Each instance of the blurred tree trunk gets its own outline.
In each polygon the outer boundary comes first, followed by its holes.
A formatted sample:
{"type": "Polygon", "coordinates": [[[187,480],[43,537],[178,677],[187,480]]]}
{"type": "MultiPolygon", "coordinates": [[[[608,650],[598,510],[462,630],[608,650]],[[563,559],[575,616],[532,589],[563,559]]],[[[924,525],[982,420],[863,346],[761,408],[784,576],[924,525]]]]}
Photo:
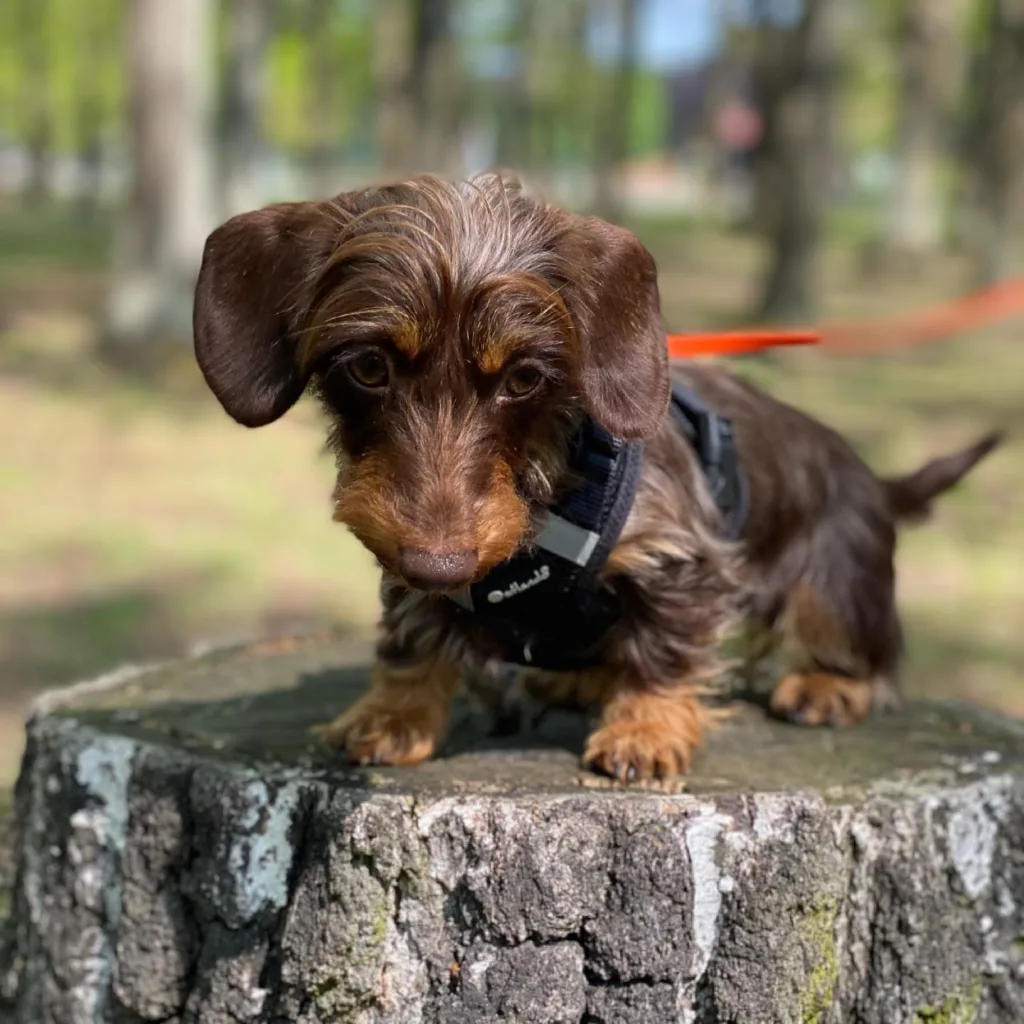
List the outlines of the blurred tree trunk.
{"type": "Polygon", "coordinates": [[[412,91],[416,107],[416,120],[419,126],[419,148],[418,169],[438,173],[458,174],[461,169],[461,136],[464,107],[458,48],[452,21],[453,7],[451,0],[416,0],[415,27],[412,75],[412,91]]]}
{"type": "Polygon", "coordinates": [[[898,104],[894,141],[894,176],[881,230],[869,260],[869,269],[886,272],[920,266],[920,259],[940,249],[945,234],[943,162],[949,156],[952,114],[964,80],[963,45],[960,34],[965,0],[902,0],[896,22],[896,56],[898,80],[898,104]]]}
{"type": "Polygon", "coordinates": [[[560,93],[560,126],[566,132],[568,153],[572,154],[575,163],[583,163],[578,160],[580,154],[585,154],[594,135],[596,119],[593,108],[593,88],[594,69],[587,52],[587,35],[589,23],[589,0],[574,0],[570,5],[566,39],[568,54],[561,68],[560,93]]]}
{"type": "Polygon", "coordinates": [[[26,198],[33,202],[44,199],[49,191],[48,172],[53,143],[53,111],[47,35],[49,7],[47,0],[20,0],[19,13],[22,65],[22,116],[24,120],[29,165],[26,183],[26,198]]]}
{"type": "Polygon", "coordinates": [[[126,42],[129,148],[132,163],[130,183],[117,226],[106,346],[118,351],[166,338],[190,337],[192,291],[206,236],[214,224],[210,128],[213,68],[212,24],[209,0],[130,0],[127,9],[126,42]]]}
{"type": "Polygon", "coordinates": [[[762,119],[762,136],[754,151],[752,165],[754,180],[754,191],[748,225],[754,233],[770,236],[774,228],[778,169],[775,151],[777,108],[787,84],[792,43],[789,33],[777,26],[770,16],[771,0],[753,0],[754,40],[754,53],[752,61],[755,102],[762,119]]]}
{"type": "Polygon", "coordinates": [[[772,62],[771,92],[763,98],[764,134],[759,161],[760,208],[770,249],[769,265],[757,308],[757,316],[768,321],[802,320],[813,316],[816,307],[817,265],[820,253],[821,223],[829,193],[829,172],[833,161],[828,149],[830,120],[835,116],[837,7],[835,0],[805,0],[803,13],[797,27],[782,34],[779,49],[772,62]]]}
{"type": "Polygon", "coordinates": [[[372,7],[373,27],[373,73],[375,88],[378,151],[382,174],[386,177],[404,176],[415,169],[418,136],[412,87],[413,40],[414,26],[409,0],[374,0],[372,7]]]}
{"type": "Polygon", "coordinates": [[[110,55],[111,20],[102,3],[93,3],[76,8],[79,50],[76,56],[75,78],[76,96],[74,109],[76,145],[81,178],[77,199],[78,210],[83,219],[93,219],[100,200],[105,110],[97,68],[106,62],[110,55]]]}
{"type": "Polygon", "coordinates": [[[723,0],[717,0],[712,10],[722,42],[721,49],[708,65],[706,81],[701,91],[696,124],[691,136],[687,141],[686,152],[697,179],[701,205],[715,218],[730,211],[735,193],[734,180],[736,176],[730,166],[728,151],[719,134],[718,121],[723,107],[741,97],[736,94],[737,77],[735,73],[735,40],[730,34],[726,6],[723,0]]]}
{"type": "Polygon", "coordinates": [[[720,218],[729,208],[730,188],[733,176],[728,150],[720,136],[718,124],[722,109],[736,98],[729,94],[728,81],[729,64],[727,53],[718,55],[709,68],[707,83],[703,92],[699,120],[688,146],[688,155],[697,178],[702,207],[714,218],[720,218]]]}
{"type": "Polygon", "coordinates": [[[972,259],[974,280],[978,284],[988,284],[1002,277],[1007,271],[1008,245],[1019,220],[1021,189],[1024,184],[1024,0],[985,0],[985,41],[982,52],[976,122],[969,168],[970,208],[969,247],[972,259]]]}
{"type": "Polygon", "coordinates": [[[225,12],[225,63],[221,113],[220,188],[219,215],[224,218],[258,206],[262,200],[257,181],[261,139],[261,121],[266,90],[267,52],[270,35],[270,0],[227,0],[225,12]]]}
{"type": "Polygon", "coordinates": [[[78,145],[78,159],[82,178],[78,193],[77,202],[79,214],[86,220],[94,219],[99,204],[102,185],[102,163],[103,151],[102,142],[103,120],[102,104],[91,89],[80,86],[76,110],[78,145]]]}
{"type": "Polygon", "coordinates": [[[613,221],[621,219],[623,206],[619,176],[629,152],[637,59],[639,0],[614,0],[618,43],[617,64],[611,77],[606,101],[599,110],[596,144],[594,209],[598,215],[613,221]]]}
{"type": "MultiPolygon", "coordinates": [[[[516,16],[511,35],[516,57],[514,74],[500,92],[497,116],[497,158],[499,165],[517,172],[543,192],[548,188],[555,158],[559,129],[573,130],[570,116],[559,118],[559,107],[565,82],[578,88],[581,69],[578,59],[580,24],[586,15],[586,0],[566,0],[559,4],[544,4],[531,0],[523,0],[516,6],[516,16]]],[[[567,107],[573,111],[580,109],[578,99],[567,107]]]]}

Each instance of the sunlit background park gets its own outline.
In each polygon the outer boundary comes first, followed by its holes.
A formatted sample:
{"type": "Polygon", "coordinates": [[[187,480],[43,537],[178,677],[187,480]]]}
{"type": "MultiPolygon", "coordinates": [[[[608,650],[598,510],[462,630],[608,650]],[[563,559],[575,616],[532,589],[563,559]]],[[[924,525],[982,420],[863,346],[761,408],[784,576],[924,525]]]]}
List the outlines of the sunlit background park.
{"type": "Polygon", "coordinates": [[[191,354],[191,291],[205,234],[232,213],[271,201],[316,196],[421,170],[462,174],[503,165],[555,200],[631,225],[658,258],[666,323],[673,332],[760,322],[865,324],[863,350],[803,349],[736,361],[736,367],[845,432],[881,471],[902,470],[1001,426],[1012,440],[941,504],[934,522],[905,536],[899,556],[900,592],[909,631],[908,690],[1024,713],[1024,458],[1024,349],[1021,319],[934,330],[925,344],[910,344],[897,319],[1020,272],[1021,184],[1024,180],[1024,13],[1010,0],[80,0],[3,0],[0,16],[0,788],[16,773],[24,705],[34,692],[134,661],[171,657],[199,646],[298,631],[371,629],[376,613],[377,574],[367,554],[329,518],[333,467],[311,402],[264,431],[248,431],[229,421],[202,383],[191,354]]]}

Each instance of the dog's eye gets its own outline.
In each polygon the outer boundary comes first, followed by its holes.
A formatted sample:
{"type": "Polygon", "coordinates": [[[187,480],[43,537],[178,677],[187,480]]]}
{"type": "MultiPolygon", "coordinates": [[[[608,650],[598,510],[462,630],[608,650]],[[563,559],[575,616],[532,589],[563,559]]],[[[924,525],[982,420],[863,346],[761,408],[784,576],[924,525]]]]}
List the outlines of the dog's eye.
{"type": "Polygon", "coordinates": [[[357,385],[369,389],[379,389],[384,387],[388,384],[389,370],[386,360],[379,354],[372,352],[366,352],[356,357],[346,364],[347,372],[357,385]]]}
{"type": "Polygon", "coordinates": [[[514,370],[507,376],[504,386],[507,397],[514,399],[521,399],[533,393],[542,383],[543,377],[539,370],[531,366],[523,366],[514,370]]]}

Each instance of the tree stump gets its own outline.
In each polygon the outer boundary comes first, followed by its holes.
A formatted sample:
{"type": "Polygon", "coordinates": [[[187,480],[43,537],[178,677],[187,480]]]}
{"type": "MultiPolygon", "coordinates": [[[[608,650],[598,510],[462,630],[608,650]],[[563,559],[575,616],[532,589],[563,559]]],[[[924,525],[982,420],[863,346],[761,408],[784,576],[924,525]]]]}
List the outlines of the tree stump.
{"type": "Polygon", "coordinates": [[[331,638],[237,648],[162,666],[128,670],[50,695],[36,705],[18,789],[18,875],[2,955],[2,994],[15,1019],[23,1024],[321,1022],[488,1024],[659,1024],[663,1022],[945,1024],[1024,1021],[1024,729],[1007,721],[949,705],[921,705],[844,732],[806,730],[770,721],[746,705],[710,739],[683,791],[623,788],[579,772],[577,761],[586,725],[581,716],[551,714],[530,736],[486,737],[488,722],[465,711],[442,758],[416,769],[351,769],[317,749],[306,729],[334,714],[364,686],[368,651],[331,638]]]}

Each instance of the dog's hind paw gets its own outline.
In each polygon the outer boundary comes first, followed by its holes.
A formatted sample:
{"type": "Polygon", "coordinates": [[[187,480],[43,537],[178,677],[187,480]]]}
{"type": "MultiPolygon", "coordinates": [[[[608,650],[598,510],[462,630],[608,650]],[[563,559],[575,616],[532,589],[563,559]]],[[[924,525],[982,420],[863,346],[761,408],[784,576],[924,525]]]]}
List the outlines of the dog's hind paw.
{"type": "Polygon", "coordinates": [[[869,681],[817,672],[788,674],[777,686],[771,697],[770,708],[777,717],[806,726],[830,725],[836,727],[850,726],[867,717],[873,706],[875,685],[869,681]]]}

